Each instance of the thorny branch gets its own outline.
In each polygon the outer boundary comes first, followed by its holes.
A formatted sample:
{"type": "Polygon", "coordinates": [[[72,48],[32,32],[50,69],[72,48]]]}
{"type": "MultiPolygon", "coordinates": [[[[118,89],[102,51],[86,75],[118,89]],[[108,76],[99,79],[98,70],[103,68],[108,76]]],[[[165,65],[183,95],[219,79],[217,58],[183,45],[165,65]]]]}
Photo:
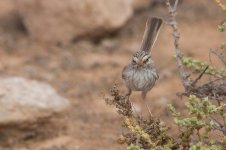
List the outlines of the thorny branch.
{"type": "MultiPolygon", "coordinates": [[[[190,79],[191,75],[186,72],[184,68],[183,61],[182,62],[183,55],[180,49],[179,44],[180,35],[178,30],[176,18],[177,5],[179,0],[175,0],[175,2],[173,6],[170,4],[170,0],[166,0],[166,4],[168,8],[168,11],[170,15],[170,19],[165,22],[171,26],[173,31],[172,35],[174,40],[174,45],[176,53],[176,60],[180,78],[185,89],[185,93],[181,94],[187,96],[188,96],[192,94],[197,96],[201,98],[206,97],[219,101],[219,100],[223,102],[224,104],[226,101],[226,83],[224,82],[225,78],[221,78],[220,80],[219,78],[212,76],[214,77],[212,81],[203,84],[199,86],[197,86],[197,82],[202,78],[208,68],[208,66],[203,70],[199,76],[195,79],[194,80],[190,79]]],[[[221,131],[225,134],[226,133],[226,129],[225,124],[219,123],[221,122],[216,122],[214,118],[210,119],[217,125],[216,128],[217,129],[221,131]]],[[[214,54],[222,61],[224,65],[226,65],[226,61],[224,55],[220,53],[215,50],[211,49],[210,52],[214,54]]]]}
{"type": "MultiPolygon", "coordinates": [[[[223,90],[226,89],[226,85],[225,83],[213,82],[210,83],[197,86],[198,81],[202,78],[205,72],[206,68],[202,71],[202,72],[197,78],[193,80],[189,77],[192,75],[187,72],[186,73],[183,63],[182,58],[183,60],[183,55],[180,48],[179,44],[179,40],[180,36],[177,25],[176,17],[177,5],[179,0],[175,0],[175,2],[173,6],[170,4],[170,0],[166,0],[166,4],[168,8],[168,11],[170,15],[170,19],[165,23],[169,24],[172,27],[173,31],[172,35],[174,40],[174,45],[176,53],[176,60],[180,78],[185,89],[185,93],[181,94],[187,96],[188,96],[192,94],[202,98],[204,97],[208,97],[212,99],[224,101],[226,102],[226,92],[223,90]]],[[[223,54],[217,52],[213,50],[209,51],[218,56],[219,59],[226,65],[226,61],[223,55],[223,54]]],[[[224,79],[220,80],[224,82],[224,79]]]]}
{"type": "Polygon", "coordinates": [[[176,19],[176,13],[178,2],[178,0],[175,0],[175,3],[173,7],[171,6],[170,1],[171,0],[166,0],[166,4],[168,8],[169,13],[171,17],[170,19],[167,23],[171,26],[173,30],[173,34],[172,35],[174,39],[174,44],[176,52],[176,57],[177,65],[179,70],[179,74],[184,87],[185,87],[186,90],[188,86],[189,87],[190,84],[188,80],[187,79],[188,74],[185,72],[184,67],[182,61],[183,54],[181,52],[179,45],[180,34],[178,30],[176,19]]]}

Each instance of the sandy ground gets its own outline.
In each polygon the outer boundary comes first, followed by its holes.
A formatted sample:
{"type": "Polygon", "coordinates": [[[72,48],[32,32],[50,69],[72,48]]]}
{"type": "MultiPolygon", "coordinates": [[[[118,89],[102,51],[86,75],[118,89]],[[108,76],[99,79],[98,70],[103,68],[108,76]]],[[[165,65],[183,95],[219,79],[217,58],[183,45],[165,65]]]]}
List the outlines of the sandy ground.
{"type": "MultiPolygon", "coordinates": [[[[71,100],[72,106],[67,115],[61,119],[61,123],[65,124],[66,128],[59,129],[56,136],[50,138],[31,141],[23,141],[11,146],[14,149],[25,147],[28,149],[34,149],[44,145],[58,144],[67,145],[60,148],[71,150],[77,149],[86,150],[94,149],[97,150],[105,150],[103,149],[116,150],[125,149],[125,146],[117,145],[117,139],[123,130],[121,124],[122,118],[115,112],[114,108],[106,105],[103,99],[103,95],[108,95],[108,91],[114,82],[118,82],[121,90],[125,93],[126,89],[121,80],[121,70],[130,60],[131,54],[139,49],[146,18],[151,14],[166,17],[165,9],[161,7],[156,9],[137,13],[127,24],[127,25],[116,34],[95,42],[85,41],[81,41],[65,46],[52,46],[34,41],[25,34],[15,32],[11,33],[5,33],[9,38],[4,39],[0,48],[0,76],[21,76],[46,82],[50,84],[63,96],[71,100]]],[[[175,61],[172,56],[174,54],[173,41],[171,34],[171,28],[165,24],[161,30],[158,40],[152,52],[153,58],[160,75],[160,79],[157,82],[156,86],[148,93],[147,98],[153,114],[157,116],[169,125],[173,124],[172,117],[167,110],[167,103],[173,103],[180,110],[184,110],[183,101],[176,97],[175,93],[183,90],[178,75],[175,61]]],[[[218,18],[207,16],[211,19],[205,19],[205,14],[200,14],[200,18],[193,19],[194,13],[189,14],[188,8],[184,16],[179,16],[179,25],[181,36],[180,43],[181,48],[185,54],[202,60],[209,61],[209,56],[208,49],[218,47],[226,39],[226,34],[218,32],[216,26],[221,20],[218,18]]],[[[140,102],[141,97],[139,92],[134,92],[131,97],[136,108],[139,113],[146,113],[140,102]]],[[[219,64],[213,61],[213,65],[219,64]]],[[[175,133],[173,128],[171,134],[175,133]]]]}

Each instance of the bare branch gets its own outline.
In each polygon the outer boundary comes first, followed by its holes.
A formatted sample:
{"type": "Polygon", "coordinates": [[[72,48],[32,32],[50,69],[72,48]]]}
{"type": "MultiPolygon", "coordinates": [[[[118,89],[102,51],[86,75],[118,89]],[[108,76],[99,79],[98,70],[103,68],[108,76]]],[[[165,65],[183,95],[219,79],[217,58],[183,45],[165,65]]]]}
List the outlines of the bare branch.
{"type": "Polygon", "coordinates": [[[209,67],[208,65],[203,71],[191,84],[191,86],[194,86],[198,81],[198,80],[202,79],[201,78],[209,67]]]}
{"type": "Polygon", "coordinates": [[[222,62],[226,67],[226,58],[225,58],[223,53],[217,52],[217,49],[209,49],[209,52],[215,54],[222,62]]]}
{"type": "Polygon", "coordinates": [[[213,121],[215,129],[222,131],[223,134],[226,135],[226,127],[216,119],[215,118],[211,116],[210,119],[211,120],[213,121]]]}
{"type": "Polygon", "coordinates": [[[178,0],[175,0],[174,6],[172,7],[169,0],[166,0],[166,4],[168,8],[168,11],[170,15],[171,16],[169,21],[166,23],[168,24],[172,27],[173,31],[172,35],[174,39],[174,45],[176,53],[176,60],[179,71],[179,75],[185,89],[187,89],[189,87],[190,83],[187,79],[187,75],[188,76],[184,69],[183,63],[182,62],[182,58],[183,56],[179,46],[180,33],[179,33],[176,20],[176,13],[178,2],[178,0]]]}
{"type": "MultiPolygon", "coordinates": [[[[176,15],[178,2],[180,0],[175,0],[175,2],[172,6],[170,3],[170,0],[166,0],[166,4],[168,8],[168,11],[170,15],[170,19],[165,21],[165,23],[171,26],[173,31],[172,36],[174,40],[174,44],[176,55],[176,61],[181,81],[185,89],[185,92],[179,95],[183,95],[188,96],[192,94],[196,96],[201,98],[205,97],[209,97],[211,99],[217,100],[226,101],[226,95],[225,93],[226,85],[225,83],[221,84],[219,84],[215,82],[208,82],[198,86],[197,84],[198,82],[203,76],[207,71],[208,67],[206,67],[202,73],[194,80],[191,79],[191,74],[185,71],[185,67],[183,63],[183,55],[180,48],[179,41],[180,37],[180,33],[179,33],[176,19],[176,15]]],[[[219,59],[226,64],[225,60],[223,55],[218,53],[215,51],[210,51],[219,57],[219,59]]],[[[212,75],[215,79],[217,78],[218,80],[218,76],[212,75]]],[[[219,80],[224,81],[224,78],[219,80]]]]}

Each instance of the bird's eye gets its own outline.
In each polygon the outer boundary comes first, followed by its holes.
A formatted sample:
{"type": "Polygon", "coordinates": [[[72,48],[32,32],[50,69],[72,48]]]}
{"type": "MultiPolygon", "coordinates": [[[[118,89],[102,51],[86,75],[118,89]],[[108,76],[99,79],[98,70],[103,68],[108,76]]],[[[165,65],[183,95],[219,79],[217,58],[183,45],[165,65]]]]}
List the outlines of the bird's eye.
{"type": "Polygon", "coordinates": [[[149,60],[149,58],[148,58],[143,61],[145,63],[147,63],[149,60]]]}
{"type": "Polygon", "coordinates": [[[133,59],[132,58],[132,63],[135,64],[137,62],[133,59]]]}

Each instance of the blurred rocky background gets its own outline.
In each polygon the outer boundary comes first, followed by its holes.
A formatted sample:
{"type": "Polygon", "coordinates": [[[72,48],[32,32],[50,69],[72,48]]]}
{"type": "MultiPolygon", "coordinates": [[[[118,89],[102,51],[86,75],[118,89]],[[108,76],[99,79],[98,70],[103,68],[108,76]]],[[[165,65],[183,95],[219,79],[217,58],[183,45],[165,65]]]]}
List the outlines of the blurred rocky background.
{"type": "MultiPolygon", "coordinates": [[[[0,0],[0,108],[0,149],[5,150],[87,150],[91,149],[102,150],[107,148],[111,150],[126,148],[117,144],[117,140],[122,130],[119,119],[114,110],[104,104],[103,97],[108,91],[114,82],[118,82],[123,92],[127,92],[121,80],[121,71],[124,65],[130,61],[131,54],[139,49],[143,32],[147,18],[151,16],[157,16],[167,20],[168,13],[163,0],[0,0]]],[[[224,42],[226,35],[217,31],[217,26],[225,19],[225,15],[218,7],[213,0],[181,0],[178,12],[178,20],[181,37],[181,48],[185,54],[206,61],[210,60],[208,49],[217,47],[224,42]]],[[[153,114],[159,117],[168,124],[172,125],[172,118],[167,110],[167,104],[172,103],[179,109],[184,110],[182,103],[175,95],[182,87],[178,78],[175,62],[173,58],[174,50],[171,35],[171,28],[164,24],[152,53],[153,58],[160,74],[160,78],[154,88],[148,95],[148,100],[153,114]]],[[[138,112],[143,113],[147,112],[140,104],[140,93],[133,93],[132,100],[138,112]]],[[[218,64],[213,57],[210,62],[214,65],[218,64]]],[[[172,130],[172,134],[176,133],[172,130]]]]}

